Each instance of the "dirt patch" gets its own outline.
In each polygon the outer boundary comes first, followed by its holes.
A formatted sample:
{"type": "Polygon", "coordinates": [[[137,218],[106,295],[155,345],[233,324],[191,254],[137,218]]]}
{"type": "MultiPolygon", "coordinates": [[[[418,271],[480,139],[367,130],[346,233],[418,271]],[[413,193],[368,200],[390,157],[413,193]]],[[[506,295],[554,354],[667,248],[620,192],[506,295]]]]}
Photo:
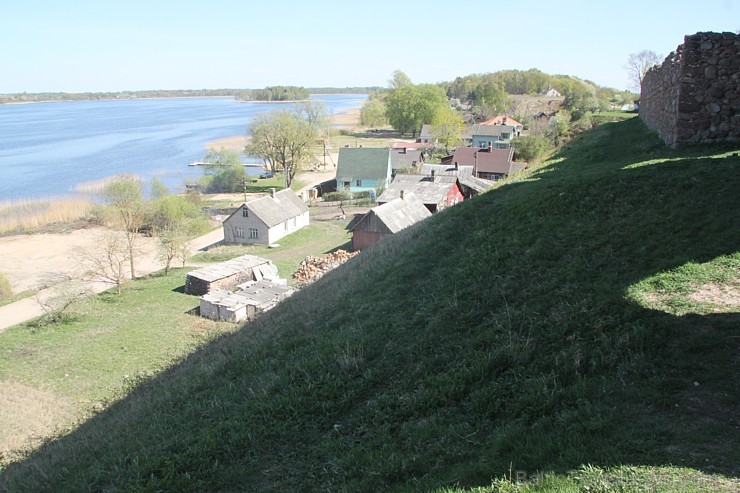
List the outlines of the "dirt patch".
{"type": "Polygon", "coordinates": [[[12,452],[29,448],[38,444],[43,437],[48,437],[51,430],[59,429],[69,423],[75,416],[75,407],[73,403],[48,391],[43,391],[21,383],[9,381],[0,381],[0,393],[3,397],[0,401],[0,462],[10,458],[12,452]]]}
{"type": "Polygon", "coordinates": [[[717,308],[712,313],[723,313],[737,311],[740,307],[740,283],[726,284],[708,283],[701,286],[694,292],[686,296],[692,302],[708,304],[717,308]]]}
{"type": "MultiPolygon", "coordinates": [[[[35,291],[45,286],[56,283],[61,279],[83,279],[86,270],[82,264],[83,251],[93,252],[98,247],[105,228],[97,227],[54,234],[48,233],[41,234],[8,236],[0,238],[0,271],[6,274],[14,292],[35,291]]],[[[155,239],[143,237],[139,240],[140,252],[137,262],[140,270],[150,272],[157,269],[161,264],[156,258],[157,247],[155,239]]]]}

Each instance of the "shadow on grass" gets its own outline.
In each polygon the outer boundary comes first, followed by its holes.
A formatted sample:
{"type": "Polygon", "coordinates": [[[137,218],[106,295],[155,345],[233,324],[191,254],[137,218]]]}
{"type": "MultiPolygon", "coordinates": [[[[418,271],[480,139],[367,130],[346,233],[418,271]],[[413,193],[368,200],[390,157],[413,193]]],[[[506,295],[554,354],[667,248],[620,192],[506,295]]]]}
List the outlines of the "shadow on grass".
{"type": "Polygon", "coordinates": [[[586,464],[673,465],[738,477],[738,346],[740,321],[737,313],[677,316],[644,307],[626,298],[628,288],[648,277],[693,262],[707,262],[740,250],[738,234],[740,159],[727,157],[707,167],[702,159],[732,146],[699,147],[683,152],[664,148],[635,121],[607,124],[556,157],[556,163],[523,179],[450,209],[375,245],[234,335],[225,335],[133,392],[125,399],[6,471],[9,490],[91,489],[251,490],[342,489],[361,491],[426,490],[448,486],[486,486],[511,470],[565,473],[586,464]],[[626,143],[643,149],[639,159],[656,163],[637,167],[624,150],[626,143]]]}

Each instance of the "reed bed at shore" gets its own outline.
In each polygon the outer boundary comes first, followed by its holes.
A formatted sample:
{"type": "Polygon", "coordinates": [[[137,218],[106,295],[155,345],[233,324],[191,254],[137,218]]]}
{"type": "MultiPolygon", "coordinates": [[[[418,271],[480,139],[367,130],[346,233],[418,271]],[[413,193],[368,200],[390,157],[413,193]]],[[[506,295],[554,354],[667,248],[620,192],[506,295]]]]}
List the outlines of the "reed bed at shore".
{"type": "Polygon", "coordinates": [[[71,195],[69,196],[60,196],[41,199],[23,199],[0,201],[0,234],[19,232],[26,232],[56,223],[75,221],[81,219],[90,211],[94,204],[91,198],[85,196],[71,195]]]}
{"type": "Polygon", "coordinates": [[[138,181],[142,181],[138,175],[134,174],[124,174],[126,173],[109,176],[100,179],[83,182],[78,184],[74,187],[74,191],[81,194],[102,194],[104,191],[107,185],[113,181],[120,179],[132,179],[138,181]]]}

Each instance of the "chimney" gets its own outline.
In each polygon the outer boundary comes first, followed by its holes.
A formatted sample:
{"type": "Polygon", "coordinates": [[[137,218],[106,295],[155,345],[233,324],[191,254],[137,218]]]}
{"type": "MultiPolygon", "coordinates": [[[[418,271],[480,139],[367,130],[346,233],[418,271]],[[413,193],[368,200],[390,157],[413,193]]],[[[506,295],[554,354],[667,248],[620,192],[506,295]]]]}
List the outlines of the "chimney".
{"type": "Polygon", "coordinates": [[[492,142],[490,140],[488,143],[488,152],[492,152],[493,148],[492,142]]]}
{"type": "Polygon", "coordinates": [[[407,153],[407,149],[406,147],[402,147],[401,152],[401,154],[405,154],[407,153]]]}
{"type": "Polygon", "coordinates": [[[273,199],[274,199],[276,195],[276,191],[275,188],[271,188],[271,195],[273,199]]]}
{"type": "Polygon", "coordinates": [[[400,191],[400,196],[401,200],[404,200],[405,195],[405,191],[403,189],[401,190],[400,191]]]}
{"type": "Polygon", "coordinates": [[[433,168],[431,171],[431,181],[434,182],[435,180],[435,171],[433,168]]]}
{"type": "Polygon", "coordinates": [[[454,167],[455,171],[458,171],[459,167],[458,169],[458,163],[456,160],[454,163],[454,167]]]}

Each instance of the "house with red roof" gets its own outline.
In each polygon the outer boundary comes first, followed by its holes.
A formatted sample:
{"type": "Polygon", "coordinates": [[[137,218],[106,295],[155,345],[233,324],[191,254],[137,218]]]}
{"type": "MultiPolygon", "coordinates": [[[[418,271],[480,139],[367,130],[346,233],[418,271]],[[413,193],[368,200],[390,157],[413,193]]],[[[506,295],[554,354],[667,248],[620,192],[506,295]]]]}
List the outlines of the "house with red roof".
{"type": "Polygon", "coordinates": [[[480,123],[483,125],[503,125],[514,126],[516,133],[518,137],[523,129],[523,124],[506,115],[499,115],[495,117],[480,123]]]}

